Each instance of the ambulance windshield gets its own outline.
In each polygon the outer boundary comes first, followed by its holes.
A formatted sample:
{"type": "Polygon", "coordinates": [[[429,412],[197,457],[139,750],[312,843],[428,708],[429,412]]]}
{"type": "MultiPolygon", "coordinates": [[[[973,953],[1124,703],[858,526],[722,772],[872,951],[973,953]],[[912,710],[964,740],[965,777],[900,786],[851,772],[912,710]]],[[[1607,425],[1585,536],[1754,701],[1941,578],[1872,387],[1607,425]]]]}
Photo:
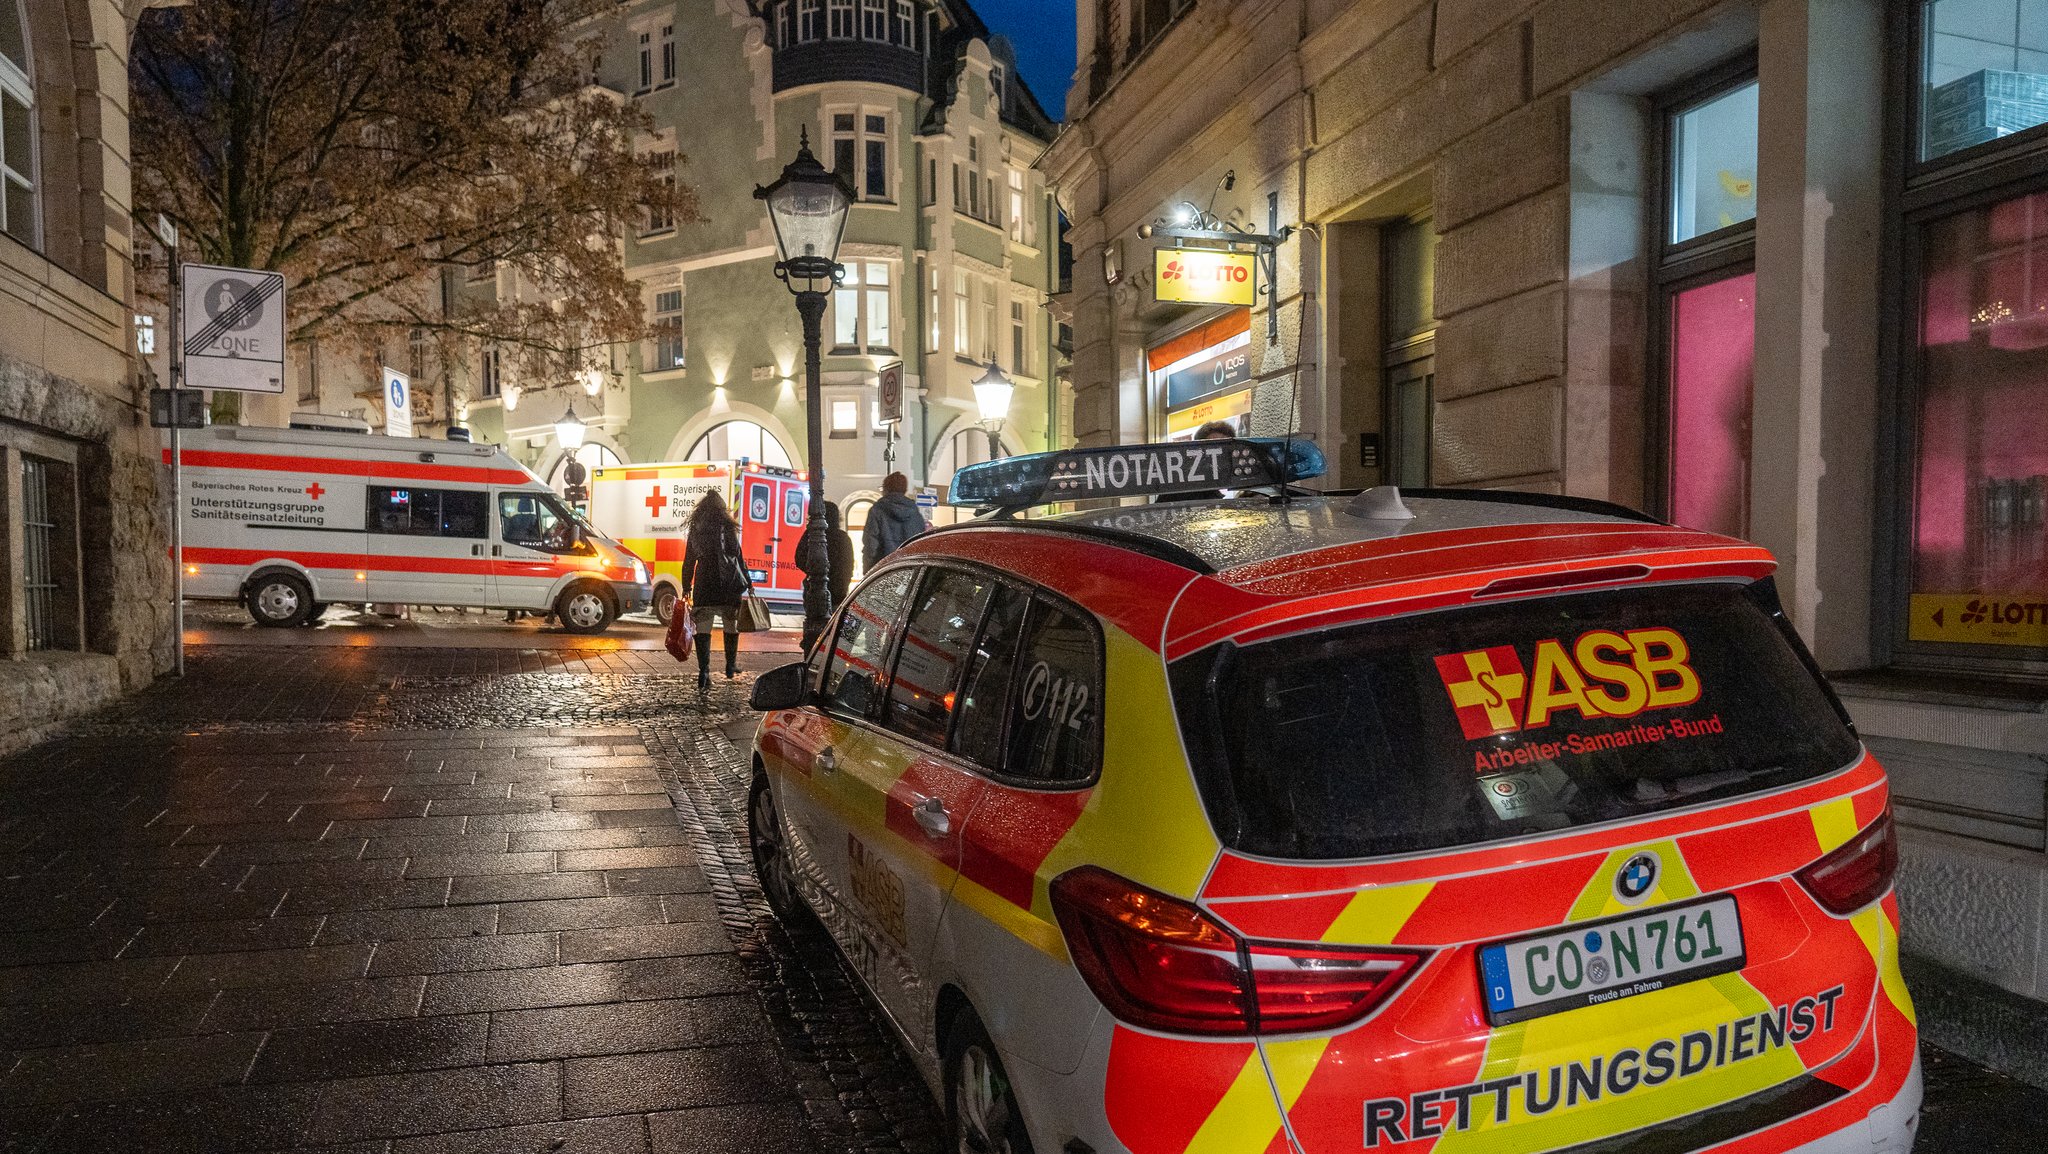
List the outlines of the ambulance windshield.
{"type": "Polygon", "coordinates": [[[1177,662],[1171,671],[1182,728],[1212,820],[1226,846],[1263,856],[1317,859],[1371,856],[1460,846],[1632,817],[1796,783],[1840,769],[1861,749],[1830,695],[1773,613],[1774,593],[1761,584],[1663,586],[1525,600],[1297,635],[1241,648],[1223,644],[1177,662]]]}

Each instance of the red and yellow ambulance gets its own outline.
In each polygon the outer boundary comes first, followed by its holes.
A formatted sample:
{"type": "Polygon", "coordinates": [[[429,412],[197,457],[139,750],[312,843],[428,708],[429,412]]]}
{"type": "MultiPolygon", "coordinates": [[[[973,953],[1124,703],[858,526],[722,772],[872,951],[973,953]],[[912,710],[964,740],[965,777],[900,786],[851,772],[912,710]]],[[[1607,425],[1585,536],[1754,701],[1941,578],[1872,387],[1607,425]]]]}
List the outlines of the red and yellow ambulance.
{"type": "Polygon", "coordinates": [[[1030,521],[988,518],[918,538],[866,577],[808,661],[763,675],[750,816],[755,866],[769,900],[791,924],[822,923],[884,1008],[948,1114],[951,1149],[1072,1154],[1543,1152],[1905,1153],[1914,1141],[1922,1092],[1913,1006],[1900,975],[1895,841],[1886,780],[1780,609],[1766,550],[1596,502],[1469,490],[1320,495],[1282,487],[1321,471],[1312,446],[1242,440],[1067,451],[963,469],[953,500],[995,507],[1224,488],[1238,498],[1118,507],[1030,521]]]}
{"type": "Polygon", "coordinates": [[[498,446],[324,429],[217,426],[186,434],[180,450],[184,468],[180,508],[185,592],[192,599],[241,600],[258,625],[286,627],[314,622],[330,603],[434,605],[551,612],[571,632],[600,633],[620,614],[646,608],[650,594],[647,568],[633,553],[578,520],[555,494],[498,446]]]}
{"type": "Polygon", "coordinates": [[[664,625],[668,622],[678,599],[688,594],[680,587],[689,518],[703,494],[716,491],[725,499],[739,528],[743,556],[756,591],[771,604],[801,606],[802,574],[796,563],[796,548],[809,516],[807,477],[802,472],[744,461],[653,463],[600,468],[592,472],[590,509],[593,523],[652,564],[653,608],[664,625]]]}

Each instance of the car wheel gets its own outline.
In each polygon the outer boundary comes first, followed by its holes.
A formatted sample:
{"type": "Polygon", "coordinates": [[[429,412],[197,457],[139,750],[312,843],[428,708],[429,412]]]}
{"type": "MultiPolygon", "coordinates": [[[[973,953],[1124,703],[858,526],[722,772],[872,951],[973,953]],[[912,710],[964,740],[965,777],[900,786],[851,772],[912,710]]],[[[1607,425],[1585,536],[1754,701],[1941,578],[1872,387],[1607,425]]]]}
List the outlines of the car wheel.
{"type": "Polygon", "coordinates": [[[653,598],[653,608],[659,622],[665,627],[671,623],[679,599],[676,590],[671,586],[663,585],[656,588],[653,598]]]}
{"type": "Polygon", "coordinates": [[[304,580],[292,573],[272,573],[260,577],[250,584],[245,595],[245,604],[257,626],[275,628],[296,627],[309,618],[313,608],[312,592],[304,580]]]}
{"type": "Polygon", "coordinates": [[[797,890],[794,873],[789,863],[782,825],[772,789],[765,775],[757,773],[750,791],[748,815],[748,837],[754,871],[770,908],[787,929],[794,931],[806,928],[809,923],[809,911],[797,890]]]}
{"type": "Polygon", "coordinates": [[[946,1103],[947,1149],[962,1154],[1031,1154],[1033,1149],[1013,1090],[995,1046],[972,1010],[961,1010],[949,1034],[944,1061],[946,1103]]]}
{"type": "Polygon", "coordinates": [[[566,630],[581,634],[594,634],[604,632],[617,615],[610,594],[597,585],[584,584],[570,587],[557,602],[556,615],[566,630]]]}

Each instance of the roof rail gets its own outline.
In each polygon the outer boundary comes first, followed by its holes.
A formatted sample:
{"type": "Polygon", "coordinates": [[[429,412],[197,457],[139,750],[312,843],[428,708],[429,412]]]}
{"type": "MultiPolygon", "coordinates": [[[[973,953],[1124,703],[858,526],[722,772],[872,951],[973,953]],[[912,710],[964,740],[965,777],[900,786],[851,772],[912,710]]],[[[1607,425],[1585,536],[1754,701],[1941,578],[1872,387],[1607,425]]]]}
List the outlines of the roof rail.
{"type": "MultiPolygon", "coordinates": [[[[1668,522],[1622,504],[1574,496],[1495,489],[1445,488],[1415,488],[1403,487],[1398,490],[1401,497],[1523,505],[1574,512],[1608,516],[1645,523],[1662,525],[1668,522]]],[[[1331,491],[1324,496],[1353,495],[1363,490],[1331,491]]]]}
{"type": "Polygon", "coordinates": [[[978,519],[935,528],[930,533],[941,533],[972,529],[988,529],[1018,532],[1042,532],[1093,539],[1185,568],[1199,575],[1212,575],[1217,571],[1210,563],[1191,551],[1161,539],[1130,531],[1083,523],[1049,520],[978,519]]]}

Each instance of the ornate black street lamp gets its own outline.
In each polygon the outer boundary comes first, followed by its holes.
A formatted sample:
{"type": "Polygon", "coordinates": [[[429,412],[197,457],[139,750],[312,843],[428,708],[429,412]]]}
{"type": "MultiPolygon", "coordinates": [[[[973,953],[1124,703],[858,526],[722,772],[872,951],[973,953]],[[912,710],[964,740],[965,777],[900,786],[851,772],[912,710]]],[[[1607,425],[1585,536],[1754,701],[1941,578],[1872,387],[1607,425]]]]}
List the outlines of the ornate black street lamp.
{"type": "Polygon", "coordinates": [[[794,295],[804,331],[807,390],[807,459],[810,501],[802,564],[805,571],[803,643],[807,651],[823,631],[831,612],[824,486],[820,350],[823,318],[829,293],[845,273],[836,258],[853,198],[853,191],[840,176],[826,170],[809,149],[806,128],[797,155],[774,183],[755,189],[756,198],[766,201],[781,257],[774,271],[794,295]]]}
{"type": "Polygon", "coordinates": [[[1016,385],[1001,369],[996,361],[990,360],[982,377],[972,382],[981,424],[988,437],[990,461],[1000,458],[1000,433],[1006,422],[1016,385]]]}

